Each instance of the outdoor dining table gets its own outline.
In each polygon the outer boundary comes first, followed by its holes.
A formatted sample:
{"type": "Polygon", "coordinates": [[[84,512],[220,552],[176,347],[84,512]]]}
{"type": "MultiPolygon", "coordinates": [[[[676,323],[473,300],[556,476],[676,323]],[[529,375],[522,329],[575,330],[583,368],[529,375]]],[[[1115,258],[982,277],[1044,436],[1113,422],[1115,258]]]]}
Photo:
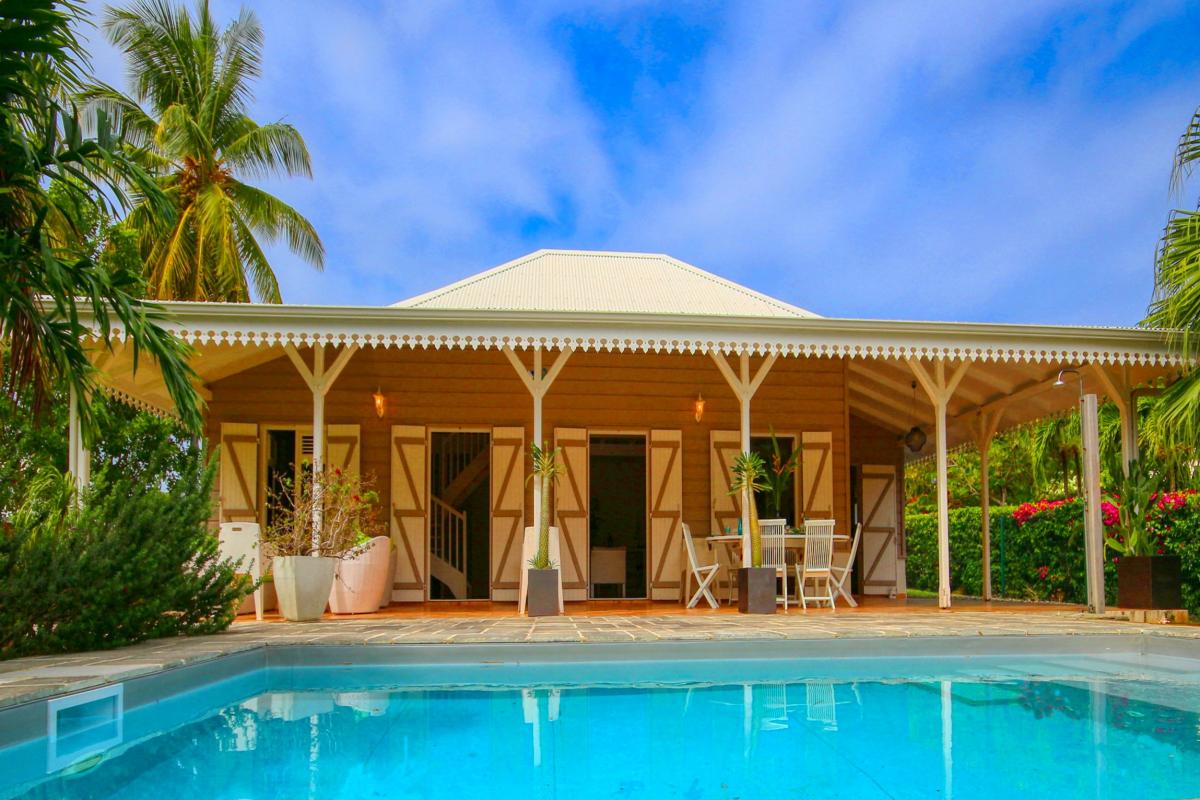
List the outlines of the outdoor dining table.
{"type": "MultiPolygon", "coordinates": [[[[744,536],[731,533],[703,537],[710,547],[715,552],[718,547],[723,548],[727,557],[725,560],[717,559],[722,566],[727,571],[741,566],[738,548],[742,543],[744,536]]],[[[789,549],[802,551],[806,537],[804,533],[784,534],[784,546],[789,549]]],[[[851,537],[845,534],[834,534],[833,538],[834,542],[849,542],[851,537]]]]}

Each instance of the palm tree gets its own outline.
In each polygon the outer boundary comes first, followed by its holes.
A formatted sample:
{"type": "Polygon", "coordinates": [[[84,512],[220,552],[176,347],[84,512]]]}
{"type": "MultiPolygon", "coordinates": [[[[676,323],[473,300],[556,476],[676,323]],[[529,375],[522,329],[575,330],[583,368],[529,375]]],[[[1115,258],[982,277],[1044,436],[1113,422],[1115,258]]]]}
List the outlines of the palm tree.
{"type": "Polygon", "coordinates": [[[175,212],[164,217],[148,204],[136,207],[127,220],[138,232],[151,298],[246,302],[254,295],[262,302],[281,302],[277,279],[259,241],[285,240],[291,250],[319,269],[323,267],[324,247],[310,222],[295,209],[269,193],[244,182],[241,178],[282,174],[311,177],[310,157],[302,137],[292,125],[281,121],[260,125],[246,115],[253,80],[260,75],[263,35],[257,17],[245,8],[223,31],[215,23],[206,0],[198,0],[194,15],[171,0],[139,0],[126,9],[108,8],[104,26],[110,40],[125,52],[129,66],[133,98],[103,84],[91,86],[84,96],[119,119],[137,148],[135,154],[156,177],[175,212]]]}
{"type": "MultiPolygon", "coordinates": [[[[98,217],[127,202],[126,188],[136,192],[146,208],[170,212],[167,202],[149,175],[127,157],[120,139],[103,113],[90,120],[61,98],[80,89],[85,58],[74,33],[80,13],[74,4],[42,0],[27,0],[17,3],[0,3],[0,385],[13,401],[31,396],[35,408],[65,386],[83,398],[96,387],[96,377],[87,354],[87,340],[95,334],[83,316],[89,310],[105,346],[112,346],[110,328],[120,325],[136,354],[155,360],[182,419],[196,431],[202,421],[187,359],[190,348],[165,329],[162,311],[139,301],[143,291],[140,276],[116,265],[101,264],[79,223],[81,215],[98,217]]],[[[86,432],[95,421],[90,403],[78,406],[86,432]]]]}
{"type": "MultiPolygon", "coordinates": [[[[1197,355],[1194,337],[1200,330],[1200,210],[1183,208],[1171,212],[1156,254],[1155,292],[1146,324],[1176,331],[1174,338],[1185,359],[1190,360],[1197,355]]],[[[1162,415],[1161,426],[1176,432],[1185,441],[1196,441],[1200,425],[1200,373],[1191,368],[1180,380],[1166,388],[1156,413],[1162,415]]],[[[1178,144],[1173,164],[1170,184],[1173,195],[1179,199],[1200,157],[1200,109],[1196,110],[1178,144]]]]}

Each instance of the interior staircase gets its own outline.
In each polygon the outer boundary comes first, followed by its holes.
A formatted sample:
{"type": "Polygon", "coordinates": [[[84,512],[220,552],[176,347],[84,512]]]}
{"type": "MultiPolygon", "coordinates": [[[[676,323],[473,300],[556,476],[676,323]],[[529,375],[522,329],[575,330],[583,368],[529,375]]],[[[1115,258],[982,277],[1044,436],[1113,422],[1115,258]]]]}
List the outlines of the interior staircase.
{"type": "Polygon", "coordinates": [[[467,513],[460,507],[486,478],[490,459],[488,434],[483,433],[455,433],[439,437],[431,453],[430,554],[430,576],[440,582],[455,599],[466,599],[471,595],[468,573],[469,544],[467,513]]]}

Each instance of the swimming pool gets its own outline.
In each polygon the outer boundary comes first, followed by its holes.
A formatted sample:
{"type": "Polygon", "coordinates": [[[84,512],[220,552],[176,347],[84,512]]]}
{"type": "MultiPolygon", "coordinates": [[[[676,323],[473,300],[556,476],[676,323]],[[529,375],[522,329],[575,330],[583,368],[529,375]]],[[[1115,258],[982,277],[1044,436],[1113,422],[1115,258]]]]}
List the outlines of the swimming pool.
{"type": "Polygon", "coordinates": [[[639,659],[576,646],[575,650],[444,649],[424,658],[408,649],[362,657],[362,648],[297,648],[259,662],[249,658],[127,689],[125,712],[81,737],[70,732],[71,714],[61,715],[58,736],[79,739],[62,747],[46,735],[20,740],[12,712],[1,712],[0,797],[59,798],[478,798],[840,798],[1121,797],[1178,798],[1200,796],[1200,661],[1175,654],[1126,651],[837,658],[803,656],[720,657],[724,651],[664,650],[639,659]]]}

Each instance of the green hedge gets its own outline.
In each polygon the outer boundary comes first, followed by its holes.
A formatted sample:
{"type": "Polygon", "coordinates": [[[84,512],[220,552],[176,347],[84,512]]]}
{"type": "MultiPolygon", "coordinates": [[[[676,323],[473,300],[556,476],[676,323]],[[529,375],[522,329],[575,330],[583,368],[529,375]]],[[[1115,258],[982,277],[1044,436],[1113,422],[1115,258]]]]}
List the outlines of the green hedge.
{"type": "MultiPolygon", "coordinates": [[[[992,582],[994,596],[1035,600],[1055,600],[1073,603],[1086,603],[1086,580],[1083,537],[1084,501],[1074,498],[1059,506],[1034,513],[1022,526],[1015,523],[1013,506],[991,508],[992,582]]],[[[1167,495],[1179,499],[1156,510],[1151,517],[1151,528],[1159,534],[1163,552],[1181,556],[1185,605],[1193,615],[1200,615],[1200,495],[1167,495]]],[[[951,585],[954,592],[974,596],[982,595],[981,509],[975,507],[950,510],[951,585]]],[[[937,566],[937,526],[935,514],[910,514],[906,516],[907,557],[907,586],[920,590],[936,591],[938,587],[937,566]]],[[[1116,568],[1111,556],[1105,559],[1108,602],[1116,602],[1116,568]]]]}

